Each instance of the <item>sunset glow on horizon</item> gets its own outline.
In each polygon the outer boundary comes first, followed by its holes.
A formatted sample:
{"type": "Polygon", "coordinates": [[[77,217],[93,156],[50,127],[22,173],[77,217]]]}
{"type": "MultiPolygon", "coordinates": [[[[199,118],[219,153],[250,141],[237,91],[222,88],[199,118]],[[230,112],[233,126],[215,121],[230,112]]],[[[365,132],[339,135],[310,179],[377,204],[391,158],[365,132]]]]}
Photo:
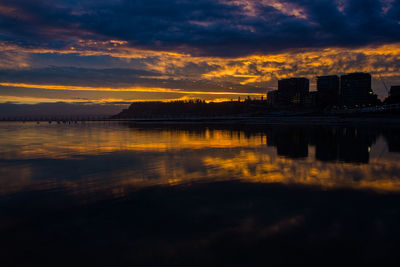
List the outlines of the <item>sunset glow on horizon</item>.
{"type": "Polygon", "coordinates": [[[139,1],[79,1],[79,5],[63,0],[43,3],[32,0],[18,1],[0,3],[0,16],[4,26],[0,26],[0,102],[27,103],[56,102],[96,102],[116,99],[127,104],[133,101],[171,101],[182,98],[215,101],[227,100],[241,96],[265,97],[267,92],[276,88],[278,79],[293,77],[305,77],[311,79],[311,90],[315,90],[315,78],[320,75],[368,72],[372,74],[374,92],[382,99],[388,95],[383,83],[390,85],[400,84],[399,64],[400,60],[400,45],[399,2],[390,0],[364,1],[355,0],[337,1],[276,1],[270,0],[201,1],[197,4],[190,1],[170,1],[167,6],[163,0],[152,1],[150,10],[139,1]],[[108,12],[108,16],[101,16],[104,10],[108,12]]]}
{"type": "Polygon", "coordinates": [[[0,236],[0,266],[169,266],[174,267],[219,266],[338,266],[344,262],[356,266],[400,266],[398,254],[400,212],[400,0],[0,0],[0,236]]]}

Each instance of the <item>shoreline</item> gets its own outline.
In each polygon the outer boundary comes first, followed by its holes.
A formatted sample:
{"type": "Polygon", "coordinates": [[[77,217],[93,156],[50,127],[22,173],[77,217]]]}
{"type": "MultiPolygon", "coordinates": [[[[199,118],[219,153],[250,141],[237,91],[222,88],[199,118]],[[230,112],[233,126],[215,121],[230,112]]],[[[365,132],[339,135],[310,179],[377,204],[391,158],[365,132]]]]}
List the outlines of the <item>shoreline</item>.
{"type": "Polygon", "coordinates": [[[103,121],[128,122],[142,124],[151,124],[155,123],[162,124],[237,124],[252,125],[257,124],[261,125],[282,124],[305,124],[322,125],[326,124],[330,125],[337,124],[387,124],[391,125],[396,124],[400,124],[400,117],[344,117],[304,116],[283,117],[279,116],[270,116],[268,117],[226,117],[204,118],[164,118],[120,119],[107,119],[103,121]]]}
{"type": "Polygon", "coordinates": [[[1,120],[0,122],[22,122],[43,123],[45,122],[63,124],[67,124],[91,122],[122,122],[138,124],[145,124],[150,125],[152,124],[167,125],[201,124],[210,125],[216,124],[231,125],[278,125],[282,124],[301,125],[344,125],[348,124],[361,125],[369,124],[368,125],[400,125],[400,117],[362,117],[356,116],[352,117],[330,116],[276,116],[250,117],[243,116],[241,117],[222,117],[176,118],[136,118],[114,119],[109,118],[103,119],[75,120],[77,119],[53,120],[1,120]]]}

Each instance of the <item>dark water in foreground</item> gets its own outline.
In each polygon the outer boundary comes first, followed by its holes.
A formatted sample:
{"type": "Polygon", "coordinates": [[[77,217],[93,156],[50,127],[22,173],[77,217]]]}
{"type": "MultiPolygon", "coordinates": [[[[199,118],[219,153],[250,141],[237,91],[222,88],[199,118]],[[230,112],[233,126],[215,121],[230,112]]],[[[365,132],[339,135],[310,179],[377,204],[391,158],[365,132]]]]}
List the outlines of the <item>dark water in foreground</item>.
{"type": "Polygon", "coordinates": [[[400,262],[400,127],[296,126],[246,126],[242,127],[170,126],[161,127],[113,123],[60,124],[0,123],[0,266],[266,266],[307,264],[322,266],[352,265],[399,266],[400,262]]]}

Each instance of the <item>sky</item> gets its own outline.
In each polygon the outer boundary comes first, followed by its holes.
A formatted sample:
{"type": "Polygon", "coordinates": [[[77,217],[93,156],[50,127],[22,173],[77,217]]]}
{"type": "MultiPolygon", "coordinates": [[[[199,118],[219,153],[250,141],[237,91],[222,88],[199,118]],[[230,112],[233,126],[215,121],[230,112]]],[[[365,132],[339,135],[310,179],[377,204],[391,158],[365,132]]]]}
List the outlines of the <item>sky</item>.
{"type": "Polygon", "coordinates": [[[400,1],[394,0],[151,0],[0,0],[0,102],[5,104],[70,103],[110,105],[125,105],[135,101],[164,101],[200,98],[210,101],[220,101],[248,97],[259,98],[270,90],[276,89],[278,79],[293,77],[308,77],[311,82],[311,90],[315,90],[315,76],[356,72],[370,72],[373,77],[373,90],[383,99],[387,94],[383,82],[388,86],[400,84],[400,1]]]}

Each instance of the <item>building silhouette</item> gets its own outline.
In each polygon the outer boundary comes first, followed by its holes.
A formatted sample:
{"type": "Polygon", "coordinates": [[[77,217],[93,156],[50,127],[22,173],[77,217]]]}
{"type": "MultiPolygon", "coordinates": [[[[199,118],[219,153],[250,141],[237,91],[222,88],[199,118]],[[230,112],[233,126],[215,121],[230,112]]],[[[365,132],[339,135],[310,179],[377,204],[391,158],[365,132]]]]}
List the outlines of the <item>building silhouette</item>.
{"type": "Polygon", "coordinates": [[[396,104],[400,103],[400,86],[391,86],[391,87],[388,98],[385,101],[386,104],[396,104]]]}
{"type": "Polygon", "coordinates": [[[309,92],[309,80],[305,78],[291,78],[278,81],[278,104],[286,106],[300,106],[304,105],[306,101],[306,97],[308,96],[309,92]]]}
{"type": "Polygon", "coordinates": [[[316,91],[311,91],[305,96],[304,101],[304,102],[303,106],[306,108],[312,108],[316,107],[317,103],[317,95],[318,95],[316,91]]]}
{"type": "Polygon", "coordinates": [[[355,107],[376,104],[377,100],[377,96],[373,94],[371,86],[371,75],[368,73],[350,73],[352,74],[342,75],[341,78],[341,89],[340,87],[341,95],[341,105],[348,107],[355,107]]]}
{"type": "Polygon", "coordinates": [[[396,86],[391,86],[390,92],[390,96],[396,97],[400,97],[400,85],[396,86]]]}
{"type": "Polygon", "coordinates": [[[339,77],[336,75],[332,75],[328,76],[321,76],[317,77],[317,105],[319,108],[323,108],[332,107],[339,105],[340,88],[340,84],[339,77]]]}
{"type": "MultiPolygon", "coordinates": [[[[317,92],[309,92],[309,80],[306,78],[293,78],[283,79],[278,81],[278,90],[267,92],[267,103],[271,106],[277,108],[308,108],[331,109],[336,107],[355,108],[380,104],[376,94],[373,93],[371,86],[372,82],[371,74],[367,73],[350,73],[340,77],[336,75],[320,76],[317,77],[317,92]]],[[[400,104],[400,86],[392,86],[393,95],[391,99],[398,99],[400,104]]]]}

